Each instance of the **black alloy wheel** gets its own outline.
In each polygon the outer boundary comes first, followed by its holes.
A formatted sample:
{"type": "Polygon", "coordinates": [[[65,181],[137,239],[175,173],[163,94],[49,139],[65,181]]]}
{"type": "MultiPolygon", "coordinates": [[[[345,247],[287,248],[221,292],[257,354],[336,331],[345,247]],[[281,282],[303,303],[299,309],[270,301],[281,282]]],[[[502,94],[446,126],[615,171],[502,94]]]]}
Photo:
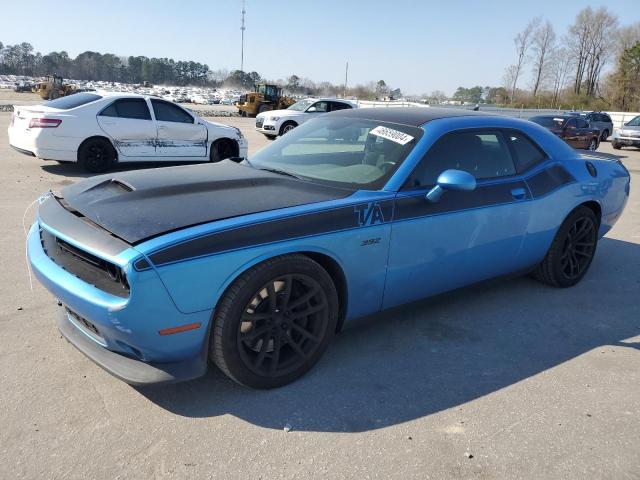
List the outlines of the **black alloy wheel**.
{"type": "Polygon", "coordinates": [[[545,257],[533,272],[533,276],[540,281],[549,285],[563,288],[570,287],[578,283],[588,271],[596,252],[598,237],[599,219],[591,208],[581,205],[568,216],[559,229],[545,257]]]}
{"type": "Polygon", "coordinates": [[[88,171],[92,173],[102,173],[108,171],[112,166],[116,159],[116,154],[114,149],[110,142],[105,139],[100,138],[96,138],[86,141],[80,148],[78,154],[79,163],[88,171]]]}
{"type": "Polygon", "coordinates": [[[301,367],[315,352],[320,345],[328,326],[329,312],[328,300],[319,283],[314,279],[305,275],[291,274],[270,281],[257,291],[245,309],[239,328],[237,340],[241,358],[248,369],[261,376],[274,377],[285,375],[301,367]]]}
{"type": "Polygon", "coordinates": [[[591,262],[595,251],[597,231],[595,223],[592,217],[588,216],[582,216],[574,221],[565,238],[561,253],[560,260],[561,270],[565,278],[570,281],[578,279],[583,275],[591,262]]]}
{"type": "Polygon", "coordinates": [[[229,286],[216,306],[210,346],[210,358],[229,377],[242,385],[258,388],[275,388],[289,383],[300,377],[317,362],[327,347],[336,330],[339,307],[338,293],[331,277],[321,265],[305,255],[292,254],[273,258],[255,266],[243,273],[229,286]]]}

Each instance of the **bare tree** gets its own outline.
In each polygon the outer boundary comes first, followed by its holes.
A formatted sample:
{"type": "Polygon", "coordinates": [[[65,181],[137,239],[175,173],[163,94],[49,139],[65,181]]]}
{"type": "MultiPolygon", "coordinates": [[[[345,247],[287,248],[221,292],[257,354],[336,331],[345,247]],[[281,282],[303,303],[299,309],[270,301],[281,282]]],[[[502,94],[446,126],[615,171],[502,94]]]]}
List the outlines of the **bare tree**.
{"type": "Polygon", "coordinates": [[[552,100],[552,107],[559,107],[562,92],[566,84],[568,71],[571,65],[569,61],[569,52],[563,48],[559,48],[554,50],[550,57],[551,80],[553,93],[552,100]]]}
{"type": "Polygon", "coordinates": [[[542,83],[548,74],[549,66],[552,54],[555,47],[556,34],[551,23],[547,20],[544,25],[537,28],[533,36],[532,44],[533,56],[533,76],[534,80],[533,87],[533,97],[537,96],[542,83]]]}
{"type": "Polygon", "coordinates": [[[616,33],[618,21],[616,16],[608,12],[603,6],[594,13],[589,46],[589,54],[586,72],[586,91],[587,95],[594,96],[597,92],[601,71],[611,57],[611,54],[614,48],[614,37],[616,33]]]}
{"type": "Polygon", "coordinates": [[[587,95],[592,95],[596,93],[601,72],[610,57],[617,26],[617,17],[608,12],[606,8],[602,7],[595,12],[590,6],[578,12],[575,23],[570,27],[566,42],[575,59],[574,64],[575,69],[574,84],[574,92],[580,94],[584,85],[587,95]]]}
{"type": "Polygon", "coordinates": [[[516,64],[509,67],[508,68],[504,76],[509,76],[512,80],[512,84],[509,86],[511,91],[510,102],[513,102],[515,95],[518,80],[522,71],[522,69],[526,61],[526,56],[531,44],[534,31],[536,30],[540,22],[540,18],[536,17],[526,26],[524,30],[517,35],[514,39],[514,43],[516,48],[517,58],[516,64]]]}

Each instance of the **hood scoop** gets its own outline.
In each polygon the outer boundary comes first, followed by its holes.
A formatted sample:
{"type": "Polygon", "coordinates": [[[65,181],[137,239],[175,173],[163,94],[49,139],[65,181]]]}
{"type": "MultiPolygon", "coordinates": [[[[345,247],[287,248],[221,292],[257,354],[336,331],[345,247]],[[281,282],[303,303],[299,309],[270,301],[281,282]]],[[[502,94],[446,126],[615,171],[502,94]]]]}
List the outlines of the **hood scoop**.
{"type": "Polygon", "coordinates": [[[347,197],[352,194],[352,190],[319,185],[256,169],[229,161],[225,161],[215,164],[205,164],[121,172],[116,175],[97,176],[70,186],[62,190],[61,194],[69,210],[75,210],[98,225],[131,244],[135,244],[162,234],[195,225],[238,216],[347,197]]]}

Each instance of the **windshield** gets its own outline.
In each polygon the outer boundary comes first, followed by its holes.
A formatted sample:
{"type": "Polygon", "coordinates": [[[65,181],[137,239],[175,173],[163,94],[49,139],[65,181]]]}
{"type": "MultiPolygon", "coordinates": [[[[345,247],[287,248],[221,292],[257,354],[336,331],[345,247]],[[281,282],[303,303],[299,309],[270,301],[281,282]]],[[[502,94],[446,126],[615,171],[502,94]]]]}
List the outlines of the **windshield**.
{"type": "Polygon", "coordinates": [[[289,110],[302,111],[306,110],[315,100],[309,99],[304,99],[306,100],[301,100],[288,107],[289,110]]]}
{"type": "Polygon", "coordinates": [[[533,117],[529,119],[529,120],[542,126],[548,128],[560,128],[564,123],[566,119],[559,117],[537,116],[539,117],[533,117]]]}
{"type": "Polygon", "coordinates": [[[49,101],[44,103],[44,105],[50,107],[63,110],[68,110],[103,98],[99,95],[91,93],[77,93],[75,94],[49,101]]]}
{"type": "Polygon", "coordinates": [[[275,170],[320,183],[351,188],[377,189],[384,185],[396,169],[401,164],[420,138],[423,130],[415,127],[363,119],[330,116],[314,119],[292,130],[279,139],[256,153],[249,161],[254,168],[275,170]]]}
{"type": "Polygon", "coordinates": [[[628,126],[640,126],[640,116],[636,116],[628,122],[625,124],[628,126]]]}

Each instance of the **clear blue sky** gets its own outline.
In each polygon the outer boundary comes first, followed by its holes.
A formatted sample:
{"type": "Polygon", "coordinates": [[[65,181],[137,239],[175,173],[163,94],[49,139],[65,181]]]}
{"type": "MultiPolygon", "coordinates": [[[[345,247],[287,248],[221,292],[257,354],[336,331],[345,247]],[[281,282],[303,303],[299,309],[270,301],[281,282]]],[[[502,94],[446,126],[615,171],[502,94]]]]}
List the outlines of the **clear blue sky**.
{"type": "MultiPolygon", "coordinates": [[[[514,61],[513,37],[534,17],[541,15],[552,22],[559,36],[564,34],[580,9],[589,5],[595,8],[603,5],[619,17],[621,26],[640,21],[640,0],[572,1],[548,0],[451,0],[447,1],[409,0],[380,1],[374,0],[247,0],[245,44],[245,71],[255,70],[268,79],[285,78],[293,73],[319,81],[343,82],[345,62],[349,60],[349,85],[382,79],[407,93],[419,94],[439,89],[451,94],[457,86],[499,85],[506,66],[514,61]]],[[[28,40],[38,51],[65,50],[72,56],[86,50],[128,55],[170,57],[179,60],[193,60],[208,64],[211,69],[237,69],[240,63],[240,20],[241,0],[183,0],[179,1],[123,0],[65,0],[56,7],[41,7],[20,1],[4,1],[0,41],[7,45],[28,40]]]]}

